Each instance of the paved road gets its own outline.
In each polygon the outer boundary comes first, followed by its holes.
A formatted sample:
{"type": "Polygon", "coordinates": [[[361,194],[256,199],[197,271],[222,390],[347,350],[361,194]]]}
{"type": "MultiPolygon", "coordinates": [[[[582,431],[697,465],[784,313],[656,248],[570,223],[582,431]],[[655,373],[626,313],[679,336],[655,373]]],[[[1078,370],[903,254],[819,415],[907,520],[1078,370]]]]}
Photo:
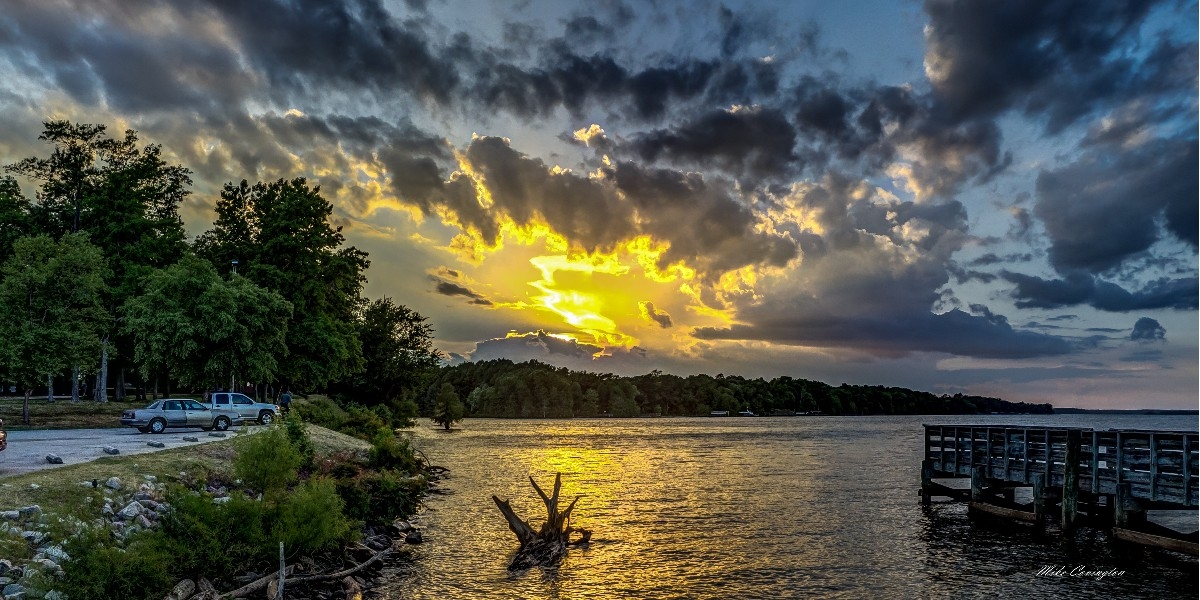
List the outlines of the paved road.
{"type": "MultiPolygon", "coordinates": [[[[151,441],[164,442],[165,449],[199,444],[237,437],[239,433],[235,427],[226,432],[226,438],[210,437],[208,433],[198,429],[171,429],[163,434],[143,434],[133,428],[123,428],[8,431],[8,448],[0,453],[0,477],[59,466],[47,463],[45,456],[52,453],[62,458],[65,465],[87,462],[106,455],[103,451],[104,446],[112,446],[118,449],[121,455],[146,453],[161,450],[146,444],[151,441]],[[184,436],[199,438],[198,442],[183,441],[184,436]]],[[[255,426],[247,428],[250,433],[264,428],[255,426]]]]}

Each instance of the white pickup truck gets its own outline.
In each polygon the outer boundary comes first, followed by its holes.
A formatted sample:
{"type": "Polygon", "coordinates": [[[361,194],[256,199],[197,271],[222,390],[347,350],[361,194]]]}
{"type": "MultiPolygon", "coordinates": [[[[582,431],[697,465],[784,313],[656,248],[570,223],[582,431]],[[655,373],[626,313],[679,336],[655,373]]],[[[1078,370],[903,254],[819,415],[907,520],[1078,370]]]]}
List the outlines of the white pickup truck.
{"type": "Polygon", "coordinates": [[[213,392],[204,404],[211,409],[220,410],[232,410],[238,413],[244,422],[257,422],[263,425],[270,425],[281,413],[280,407],[270,403],[260,403],[241,393],[219,392],[213,392]]]}

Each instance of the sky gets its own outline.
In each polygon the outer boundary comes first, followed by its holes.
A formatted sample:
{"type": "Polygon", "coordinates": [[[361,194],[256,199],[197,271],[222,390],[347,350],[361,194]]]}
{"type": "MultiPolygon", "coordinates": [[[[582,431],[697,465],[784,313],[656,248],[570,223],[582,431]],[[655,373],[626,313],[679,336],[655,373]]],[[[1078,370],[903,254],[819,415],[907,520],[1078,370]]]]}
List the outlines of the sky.
{"type": "Polygon", "coordinates": [[[7,0],[0,25],[0,165],[49,152],[37,138],[47,118],[103,124],[115,135],[130,128],[193,172],[193,192],[181,211],[191,236],[209,229],[223,183],[301,177],[319,185],[349,243],[371,254],[366,297],[389,297],[429,317],[439,348],[453,360],[534,359],[572,368],[632,375],[651,371],[801,378],[1096,408],[1197,408],[1198,308],[1197,4],[1188,1],[938,0],[903,2],[628,0],[486,2],[478,0],[7,0]]]}

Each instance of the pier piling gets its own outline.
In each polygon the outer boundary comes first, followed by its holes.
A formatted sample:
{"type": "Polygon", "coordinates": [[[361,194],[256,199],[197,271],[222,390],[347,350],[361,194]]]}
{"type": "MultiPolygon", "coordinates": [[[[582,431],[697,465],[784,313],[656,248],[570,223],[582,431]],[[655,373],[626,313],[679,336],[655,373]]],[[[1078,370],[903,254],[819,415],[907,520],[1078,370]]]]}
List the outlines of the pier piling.
{"type": "Polygon", "coordinates": [[[926,425],[925,430],[925,452],[921,467],[921,502],[928,505],[934,496],[969,501],[970,511],[1035,523],[1038,532],[1045,517],[1059,516],[1061,533],[1069,536],[1079,525],[1112,526],[1113,538],[1197,555],[1197,542],[1191,532],[1175,532],[1146,520],[1146,510],[1197,510],[1200,498],[1200,445],[1197,432],[1086,429],[990,425],[926,425]],[[1032,504],[1016,504],[1015,488],[1032,488],[1032,504]],[[960,483],[968,478],[969,490],[960,483]]]}

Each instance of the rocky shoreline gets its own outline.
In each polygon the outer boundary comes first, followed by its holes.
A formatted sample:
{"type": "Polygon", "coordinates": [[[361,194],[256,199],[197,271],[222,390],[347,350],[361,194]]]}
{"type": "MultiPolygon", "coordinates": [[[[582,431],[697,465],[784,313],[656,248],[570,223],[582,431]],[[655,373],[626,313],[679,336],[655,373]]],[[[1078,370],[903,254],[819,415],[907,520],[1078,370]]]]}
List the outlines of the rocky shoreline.
{"type": "MultiPolygon", "coordinates": [[[[117,477],[79,482],[80,486],[96,489],[96,495],[85,496],[85,510],[98,504],[100,516],[88,523],[74,516],[58,516],[45,513],[39,505],[31,505],[0,512],[0,535],[18,536],[30,545],[33,557],[23,562],[0,557],[0,600],[62,600],[63,595],[46,584],[64,576],[62,564],[70,559],[60,540],[53,539],[51,524],[56,520],[64,521],[75,530],[89,526],[107,528],[118,542],[140,531],[157,528],[172,508],[165,498],[166,486],[153,475],[144,475],[138,484],[127,484],[117,477]]],[[[403,555],[395,550],[425,541],[422,531],[407,519],[398,519],[389,524],[363,527],[359,541],[340,552],[314,557],[303,557],[288,567],[289,573],[285,586],[286,598],[296,600],[323,600],[360,599],[382,583],[379,578],[387,559],[396,560],[403,555]],[[318,581],[323,575],[348,569],[355,571],[341,578],[318,581]],[[293,585],[292,578],[302,581],[293,585]]],[[[216,598],[217,591],[206,581],[183,580],[165,600],[216,598]]],[[[231,496],[226,486],[211,481],[204,487],[215,503],[227,502],[231,496]]],[[[240,585],[272,576],[271,572],[261,574],[249,571],[230,578],[240,585]]],[[[440,478],[435,470],[424,474],[431,488],[440,478]]]]}

